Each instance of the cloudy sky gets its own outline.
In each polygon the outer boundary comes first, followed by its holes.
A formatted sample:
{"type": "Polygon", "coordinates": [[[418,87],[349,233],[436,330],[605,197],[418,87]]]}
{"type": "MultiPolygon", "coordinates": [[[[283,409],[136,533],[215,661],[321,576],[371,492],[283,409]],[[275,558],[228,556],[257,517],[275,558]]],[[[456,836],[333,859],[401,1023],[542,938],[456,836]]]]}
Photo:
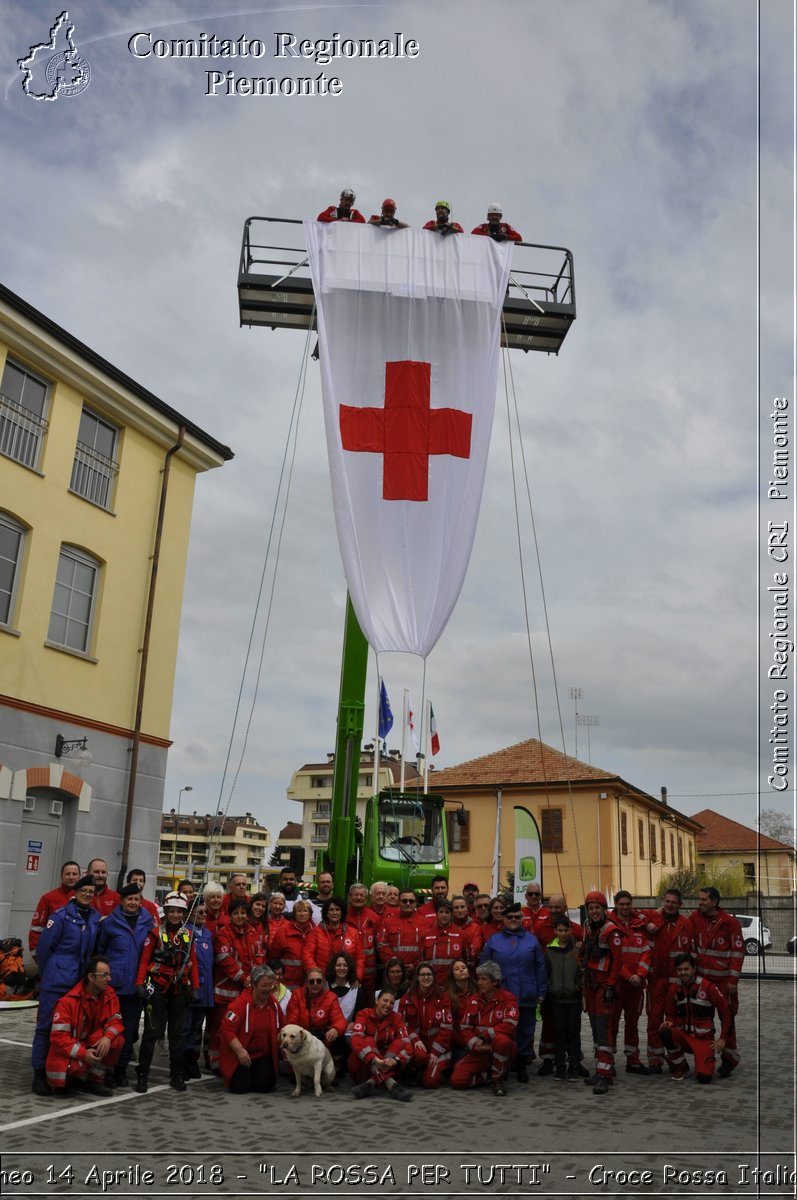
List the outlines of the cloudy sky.
{"type": "MultiPolygon", "coordinates": [[[[232,727],[305,343],[300,332],[239,329],[235,283],[243,222],[251,215],[312,217],[350,183],[366,216],[392,194],[404,219],[420,225],[443,195],[468,229],[495,199],[526,240],[570,247],[575,260],[579,315],[559,358],[514,352],[511,360],[542,565],[566,748],[574,751],[572,686],[581,687],[593,762],[654,793],[666,784],[673,804],[689,813],[709,806],[754,824],[759,784],[757,628],[757,206],[760,202],[764,275],[762,394],[792,394],[790,279],[780,277],[791,256],[790,3],[772,0],[764,7],[761,123],[757,111],[757,13],[750,0],[569,0],[494,0],[490,5],[395,2],[237,5],[218,0],[167,3],[70,3],[77,47],[91,64],[91,84],[81,95],[38,104],[24,95],[14,60],[43,37],[60,8],[6,2],[0,11],[3,60],[4,216],[0,231],[3,282],[235,451],[231,464],[198,479],[175,696],[166,806],[190,783],[198,812],[226,807],[251,703],[271,583],[266,581],[238,722],[232,727]],[[327,36],[416,38],[422,51],[416,61],[339,61],[329,66],[270,57],[279,30],[315,40],[327,36]],[[344,85],[337,98],[206,96],[206,71],[219,67],[247,75],[337,75],[344,85]],[[132,57],[127,42],[136,31],[167,39],[209,35],[263,39],[268,57],[227,62],[132,57]],[[220,787],[232,734],[231,773],[220,787]]],[[[252,811],[274,830],[299,812],[284,797],[293,770],[333,748],[345,588],[331,513],[317,368],[309,369],[254,716],[230,811],[252,811]]],[[[533,736],[562,746],[527,510],[520,520],[541,725],[533,701],[512,493],[505,394],[500,384],[484,500],[472,561],[458,607],[427,664],[427,685],[440,727],[442,768],[533,736]]],[[[420,701],[423,663],[409,656],[385,655],[379,661],[396,711],[405,687],[420,701]]],[[[788,809],[791,802],[766,791],[762,806],[788,809]]],[[[580,728],[579,756],[587,757],[587,728],[580,728]]]]}

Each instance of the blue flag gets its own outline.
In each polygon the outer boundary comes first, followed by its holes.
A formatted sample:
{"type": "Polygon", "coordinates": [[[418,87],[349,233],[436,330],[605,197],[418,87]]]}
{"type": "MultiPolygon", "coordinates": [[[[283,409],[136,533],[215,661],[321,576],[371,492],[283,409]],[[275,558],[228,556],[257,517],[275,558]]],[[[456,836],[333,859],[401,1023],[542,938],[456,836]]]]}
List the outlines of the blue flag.
{"type": "Polygon", "coordinates": [[[382,680],[380,686],[379,720],[378,731],[380,739],[385,739],[392,728],[393,724],[393,716],[388,697],[384,681],[382,680]]]}

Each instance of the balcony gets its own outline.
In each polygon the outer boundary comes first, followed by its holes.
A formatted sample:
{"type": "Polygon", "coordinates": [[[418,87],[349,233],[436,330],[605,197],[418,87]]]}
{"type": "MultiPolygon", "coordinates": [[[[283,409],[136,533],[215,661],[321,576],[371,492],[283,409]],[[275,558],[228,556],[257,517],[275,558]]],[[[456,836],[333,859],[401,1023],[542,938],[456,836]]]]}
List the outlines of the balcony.
{"type": "Polygon", "coordinates": [[[315,834],[311,836],[310,841],[311,845],[327,846],[328,842],[328,835],[315,835],[315,834]]]}
{"type": "Polygon", "coordinates": [[[32,469],[38,469],[41,442],[48,427],[47,421],[4,395],[0,394],[0,453],[32,469]]]}
{"type": "Polygon", "coordinates": [[[70,484],[70,490],[76,494],[105,509],[110,509],[113,481],[118,473],[118,465],[114,460],[107,458],[93,449],[78,442],[76,447],[70,484]]]}
{"type": "Polygon", "coordinates": [[[311,821],[322,821],[329,822],[331,817],[331,813],[329,809],[317,809],[312,812],[311,817],[311,821]]]}

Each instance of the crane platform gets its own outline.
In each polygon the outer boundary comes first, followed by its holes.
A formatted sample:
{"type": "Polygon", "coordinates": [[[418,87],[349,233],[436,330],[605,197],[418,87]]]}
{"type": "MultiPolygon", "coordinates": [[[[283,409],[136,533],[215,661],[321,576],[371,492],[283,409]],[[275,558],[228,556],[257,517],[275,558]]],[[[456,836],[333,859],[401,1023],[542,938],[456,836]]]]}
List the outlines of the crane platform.
{"type": "MultiPolygon", "coordinates": [[[[315,327],[314,295],[304,245],[301,220],[273,217],[251,216],[244,224],[238,275],[239,318],[241,326],[259,326],[305,330],[315,327]]],[[[501,344],[511,349],[557,354],[576,315],[575,285],[572,253],[565,248],[531,243],[515,243],[509,285],[503,307],[501,344]]]]}

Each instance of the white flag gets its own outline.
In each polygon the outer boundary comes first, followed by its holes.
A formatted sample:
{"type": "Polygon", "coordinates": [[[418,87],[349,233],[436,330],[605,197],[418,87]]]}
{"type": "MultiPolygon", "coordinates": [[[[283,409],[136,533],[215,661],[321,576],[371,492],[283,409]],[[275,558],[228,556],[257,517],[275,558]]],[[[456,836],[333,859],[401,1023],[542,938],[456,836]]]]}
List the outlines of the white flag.
{"type": "Polygon", "coordinates": [[[461,590],[470,556],[480,504],[493,415],[499,352],[500,315],[507,284],[512,243],[465,235],[442,236],[423,230],[389,230],[345,223],[305,222],[305,235],[317,306],[323,398],[336,525],[350,596],[365,636],[376,651],[407,651],[426,657],[442,633],[461,590]]]}

